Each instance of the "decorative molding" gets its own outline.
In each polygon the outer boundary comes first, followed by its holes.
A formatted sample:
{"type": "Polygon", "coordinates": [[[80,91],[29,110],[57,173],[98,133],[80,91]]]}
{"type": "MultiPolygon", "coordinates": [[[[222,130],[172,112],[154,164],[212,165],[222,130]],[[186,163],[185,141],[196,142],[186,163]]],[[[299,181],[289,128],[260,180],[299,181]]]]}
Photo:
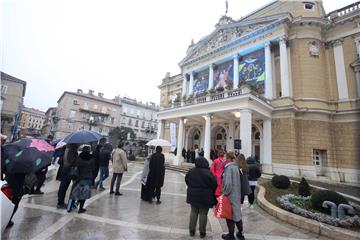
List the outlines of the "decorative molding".
{"type": "Polygon", "coordinates": [[[285,43],[286,45],[288,38],[288,36],[286,35],[284,35],[280,37],[279,40],[279,44],[284,44],[285,43]]]}
{"type": "Polygon", "coordinates": [[[315,41],[311,41],[308,43],[308,47],[310,56],[315,57],[317,57],[318,59],[319,55],[319,47],[317,42],[315,41]]]}
{"type": "Polygon", "coordinates": [[[342,38],[341,38],[331,41],[331,43],[333,47],[340,46],[343,44],[344,39],[342,38]]]}

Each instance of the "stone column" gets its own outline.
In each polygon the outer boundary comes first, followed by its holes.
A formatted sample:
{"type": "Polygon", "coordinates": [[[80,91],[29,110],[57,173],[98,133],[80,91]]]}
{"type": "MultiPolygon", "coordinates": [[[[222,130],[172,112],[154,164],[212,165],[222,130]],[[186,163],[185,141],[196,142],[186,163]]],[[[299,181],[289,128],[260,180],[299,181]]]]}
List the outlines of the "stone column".
{"type": "Polygon", "coordinates": [[[272,99],[273,97],[273,82],[272,63],[272,58],[271,53],[270,42],[266,42],[265,45],[265,98],[272,99]]]}
{"type": "Polygon", "coordinates": [[[271,119],[265,119],[263,122],[263,146],[264,150],[262,151],[263,153],[263,157],[262,155],[263,163],[262,161],[264,173],[265,172],[268,173],[272,173],[272,132],[271,119]]]}
{"type": "Polygon", "coordinates": [[[205,141],[205,124],[202,125],[201,134],[200,147],[204,149],[205,141]]]}
{"type": "Polygon", "coordinates": [[[209,90],[213,88],[213,78],[214,64],[210,64],[209,67],[209,75],[208,90],[209,90]]]}
{"type": "Polygon", "coordinates": [[[357,97],[360,98],[360,68],[356,73],[356,77],[357,89],[357,97]]]}
{"type": "Polygon", "coordinates": [[[239,54],[235,54],[234,56],[233,63],[233,89],[237,89],[239,86],[239,75],[238,71],[239,61],[239,54]]]}
{"type": "Polygon", "coordinates": [[[204,157],[210,162],[211,162],[210,155],[211,136],[211,115],[209,114],[208,113],[205,117],[205,134],[204,151],[204,157]]]}
{"type": "Polygon", "coordinates": [[[179,123],[178,131],[177,148],[177,154],[174,160],[174,165],[180,165],[183,161],[182,153],[184,137],[184,118],[180,118],[179,123]]]}
{"type": "Polygon", "coordinates": [[[273,52],[271,52],[271,56],[272,68],[272,81],[273,85],[272,86],[273,92],[272,94],[273,98],[276,98],[277,94],[276,83],[275,65],[275,53],[273,52]]]}
{"type": "Polygon", "coordinates": [[[333,46],[335,64],[336,76],[337,80],[338,94],[339,99],[348,99],[349,97],[347,80],[346,75],[344,59],[343,46],[342,48],[343,39],[339,39],[332,42],[333,46]]]}
{"type": "Polygon", "coordinates": [[[182,88],[182,95],[183,97],[186,96],[186,92],[187,88],[186,90],[187,80],[187,74],[184,74],[183,79],[184,77],[182,88]]]}
{"type": "Polygon", "coordinates": [[[227,150],[234,149],[234,136],[235,126],[234,121],[230,120],[229,122],[229,126],[227,140],[227,150]]]}
{"type": "Polygon", "coordinates": [[[284,97],[289,97],[291,96],[290,87],[289,65],[288,55],[286,43],[287,39],[286,36],[282,36],[279,41],[280,53],[280,61],[281,81],[281,96],[284,97]]]}
{"type": "Polygon", "coordinates": [[[159,120],[158,123],[158,127],[157,138],[160,139],[158,138],[163,139],[164,137],[164,133],[165,121],[163,120],[159,120]]]}
{"type": "Polygon", "coordinates": [[[189,85],[188,94],[191,95],[193,94],[193,90],[194,78],[194,72],[191,72],[190,75],[190,80],[189,85]]]}
{"type": "Polygon", "coordinates": [[[244,154],[246,158],[250,156],[251,156],[252,150],[252,137],[251,139],[252,131],[252,113],[250,109],[243,109],[241,110],[240,111],[240,132],[241,148],[240,153],[244,154]]]}

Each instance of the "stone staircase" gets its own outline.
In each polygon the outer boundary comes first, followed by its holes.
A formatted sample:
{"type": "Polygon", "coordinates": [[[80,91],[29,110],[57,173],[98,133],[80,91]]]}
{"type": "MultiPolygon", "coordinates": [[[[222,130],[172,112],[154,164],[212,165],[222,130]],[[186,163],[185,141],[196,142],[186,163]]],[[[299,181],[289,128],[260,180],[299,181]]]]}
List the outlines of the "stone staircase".
{"type": "Polygon", "coordinates": [[[193,164],[185,163],[181,164],[183,165],[177,166],[174,165],[167,163],[166,162],[165,167],[166,169],[176,171],[183,173],[187,173],[189,170],[190,169],[194,167],[194,165],[193,164]]]}

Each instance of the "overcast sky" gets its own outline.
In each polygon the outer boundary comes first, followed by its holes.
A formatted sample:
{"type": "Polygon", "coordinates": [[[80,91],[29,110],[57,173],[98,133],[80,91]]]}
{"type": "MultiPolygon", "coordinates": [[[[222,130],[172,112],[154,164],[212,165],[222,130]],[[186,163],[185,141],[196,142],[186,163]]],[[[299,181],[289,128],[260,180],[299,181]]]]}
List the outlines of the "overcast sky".
{"type": "MultiPolygon", "coordinates": [[[[180,73],[178,64],[185,54],[191,39],[197,41],[202,37],[212,32],[221,15],[225,13],[225,0],[86,0],[0,0],[1,28],[0,34],[1,48],[1,70],[27,82],[25,105],[45,111],[48,107],[57,106],[57,100],[64,91],[76,91],[79,87],[85,91],[91,90],[104,93],[106,98],[112,98],[116,95],[133,97],[144,102],[148,101],[159,102],[160,95],[157,87],[168,71],[172,75],[180,73]]],[[[229,0],[229,16],[236,20],[270,2],[269,0],[229,0]]],[[[323,0],[326,12],[345,6],[357,0],[323,0]]]]}

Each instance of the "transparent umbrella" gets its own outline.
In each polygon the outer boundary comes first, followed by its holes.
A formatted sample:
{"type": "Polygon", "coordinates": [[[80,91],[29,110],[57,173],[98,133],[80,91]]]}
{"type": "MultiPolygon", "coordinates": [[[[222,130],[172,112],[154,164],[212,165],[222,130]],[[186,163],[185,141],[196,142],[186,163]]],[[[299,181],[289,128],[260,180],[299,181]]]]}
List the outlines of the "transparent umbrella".
{"type": "Polygon", "coordinates": [[[151,140],[147,143],[145,144],[148,146],[171,146],[171,143],[169,141],[162,139],[154,139],[152,140],[151,140]]]}

